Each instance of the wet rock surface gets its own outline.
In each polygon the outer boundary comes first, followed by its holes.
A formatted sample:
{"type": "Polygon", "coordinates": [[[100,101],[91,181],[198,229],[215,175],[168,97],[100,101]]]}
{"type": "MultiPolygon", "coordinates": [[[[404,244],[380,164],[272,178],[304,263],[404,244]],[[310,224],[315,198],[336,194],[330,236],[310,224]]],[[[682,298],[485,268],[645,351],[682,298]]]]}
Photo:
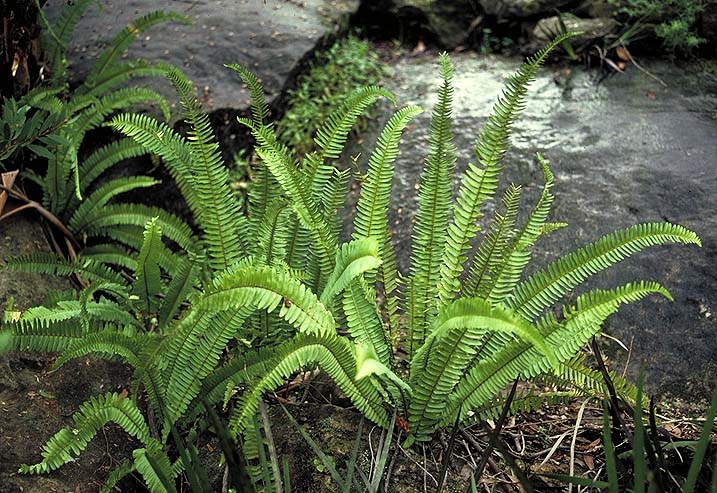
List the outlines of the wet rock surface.
{"type": "Polygon", "coordinates": [[[534,16],[553,13],[555,9],[559,9],[572,2],[569,0],[479,0],[486,13],[504,19],[521,19],[534,16]]]}
{"type": "MultiPolygon", "coordinates": [[[[101,1],[102,9],[92,6],[78,24],[69,47],[68,57],[72,79],[80,82],[88,72],[99,54],[108,44],[114,35],[135,18],[155,10],[174,11],[188,16],[194,23],[191,27],[174,23],[166,23],[155,26],[140,36],[130,48],[127,56],[171,63],[181,68],[196,85],[208,109],[227,108],[242,108],[248,106],[248,92],[243,89],[237,75],[222,65],[229,63],[239,63],[256,72],[261,79],[269,99],[273,99],[281,90],[295,65],[310,51],[322,36],[333,31],[340,18],[356,9],[357,0],[298,0],[267,2],[244,0],[191,1],[169,0],[149,1],[145,0],[101,1]]],[[[45,7],[48,17],[52,20],[58,16],[65,2],[50,0],[45,7]]],[[[149,83],[175,99],[170,86],[166,81],[153,80],[149,83]]]]}
{"type": "MultiPolygon", "coordinates": [[[[671,221],[695,230],[702,238],[703,247],[669,246],[650,249],[595,277],[588,286],[608,287],[643,278],[663,282],[675,298],[673,303],[654,297],[623,309],[607,321],[606,330],[631,348],[629,371],[632,376],[644,365],[650,390],[688,396],[709,394],[717,374],[715,332],[717,233],[716,163],[717,135],[717,79],[695,67],[677,67],[662,62],[645,63],[652,74],[666,82],[666,88],[649,75],[634,69],[597,83],[599,73],[580,69],[544,68],[529,92],[527,110],[516,126],[512,149],[507,156],[502,186],[512,182],[523,185],[523,202],[525,208],[533,206],[542,187],[542,176],[534,157],[539,150],[551,163],[556,179],[553,220],[569,222],[570,227],[557,231],[538,243],[532,269],[614,230],[642,222],[671,221]]],[[[430,115],[438,85],[437,56],[425,56],[397,62],[387,86],[398,95],[400,104],[416,103],[427,109],[412,124],[404,137],[397,163],[390,221],[396,234],[399,262],[403,272],[408,270],[408,246],[416,204],[416,189],[427,148],[430,115]]],[[[473,159],[473,142],[507,76],[518,67],[519,60],[465,54],[452,55],[456,66],[454,116],[459,171],[473,159]]],[[[362,156],[368,156],[381,125],[375,124],[373,135],[366,135],[362,156]]],[[[616,355],[619,370],[627,356],[623,350],[616,355]]],[[[486,221],[492,217],[492,203],[484,215],[486,221]]]]}

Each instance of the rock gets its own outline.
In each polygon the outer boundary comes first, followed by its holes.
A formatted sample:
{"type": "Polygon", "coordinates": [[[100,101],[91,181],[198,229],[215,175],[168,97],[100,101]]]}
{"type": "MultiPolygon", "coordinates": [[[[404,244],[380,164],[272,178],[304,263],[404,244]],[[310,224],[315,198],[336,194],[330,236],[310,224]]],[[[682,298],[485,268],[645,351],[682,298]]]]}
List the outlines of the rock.
{"type": "Polygon", "coordinates": [[[556,9],[559,9],[573,1],[571,0],[479,0],[479,2],[487,14],[503,19],[524,19],[554,13],[556,9]]]}
{"type": "MultiPolygon", "coordinates": [[[[717,77],[704,73],[699,65],[685,66],[645,61],[644,68],[669,84],[665,88],[649,75],[633,68],[597,84],[598,73],[577,68],[559,86],[549,68],[542,69],[529,91],[525,115],[517,121],[501,184],[523,184],[523,207],[532,207],[540,192],[542,177],[534,155],[539,150],[551,163],[555,176],[555,206],[549,220],[569,222],[569,227],[547,236],[536,245],[531,271],[557,257],[614,230],[643,222],[664,221],[682,224],[701,235],[703,248],[681,245],[652,248],[592,278],[579,292],[591,287],[612,287],[640,279],[654,279],[664,284],[676,299],[673,303],[656,296],[622,308],[607,320],[605,330],[632,348],[628,373],[634,378],[643,365],[650,392],[670,392],[693,399],[710,395],[717,376],[717,292],[714,288],[717,259],[717,177],[714,151],[717,147],[717,77]]],[[[407,273],[413,219],[416,211],[416,190],[427,149],[430,115],[439,81],[436,56],[405,59],[394,65],[394,76],[385,83],[402,104],[417,103],[427,110],[414,119],[402,139],[396,167],[389,219],[401,272],[407,273]]],[[[455,64],[454,127],[459,173],[473,160],[474,141],[506,79],[518,67],[519,60],[463,53],[451,55],[455,64]]],[[[372,127],[375,133],[361,135],[364,143],[350,150],[351,155],[369,156],[381,126],[390,113],[390,109],[372,127]]],[[[611,351],[612,366],[622,372],[627,352],[611,351]]],[[[485,223],[492,217],[493,202],[486,207],[485,223]]]]}
{"type": "Polygon", "coordinates": [[[400,39],[404,42],[411,44],[420,41],[435,43],[445,49],[453,49],[464,42],[473,23],[482,13],[471,0],[458,0],[447,2],[442,2],[431,0],[363,0],[356,13],[352,17],[352,24],[366,30],[371,36],[400,39]]]}
{"type": "MultiPolygon", "coordinates": [[[[166,23],[155,26],[141,35],[129,49],[128,57],[139,57],[172,63],[184,70],[197,87],[201,98],[208,109],[248,107],[248,92],[244,90],[237,75],[222,65],[229,63],[239,63],[258,74],[270,101],[280,92],[295,65],[310,51],[321,37],[332,32],[339,19],[357,7],[357,0],[311,0],[264,2],[253,0],[220,0],[208,2],[180,2],[169,0],[110,0],[102,2],[101,12],[93,5],[78,24],[69,47],[68,57],[72,79],[79,82],[87,74],[102,50],[116,33],[136,17],[155,10],[172,10],[187,15],[193,22],[193,26],[166,23]]],[[[50,1],[45,9],[49,18],[57,18],[65,2],[50,1]]],[[[167,82],[151,78],[150,84],[175,100],[174,93],[167,82]]]]}
{"type": "Polygon", "coordinates": [[[618,9],[616,4],[606,0],[585,0],[577,6],[570,10],[575,14],[582,17],[594,18],[603,17],[614,17],[618,9]]]}
{"type": "Polygon", "coordinates": [[[701,11],[699,15],[699,19],[698,23],[699,29],[699,33],[711,47],[717,46],[717,0],[711,0],[711,1],[704,3],[701,11]]]}
{"type": "MultiPolygon", "coordinates": [[[[570,39],[571,43],[581,45],[593,40],[601,38],[615,31],[618,26],[617,21],[611,18],[582,19],[573,15],[568,14],[563,16],[563,22],[567,31],[578,31],[584,33],[576,37],[570,39]]],[[[556,34],[560,32],[560,20],[558,16],[553,16],[540,20],[533,29],[532,36],[533,40],[538,47],[543,46],[553,38],[556,34]]]]}

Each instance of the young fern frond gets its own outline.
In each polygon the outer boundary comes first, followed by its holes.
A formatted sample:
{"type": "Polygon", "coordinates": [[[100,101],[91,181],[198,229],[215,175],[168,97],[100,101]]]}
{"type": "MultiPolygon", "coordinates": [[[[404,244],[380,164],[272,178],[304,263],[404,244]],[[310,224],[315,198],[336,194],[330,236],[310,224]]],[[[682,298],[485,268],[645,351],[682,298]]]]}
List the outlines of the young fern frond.
{"type": "Polygon", "coordinates": [[[250,91],[251,104],[252,122],[257,129],[262,126],[269,115],[269,108],[266,101],[263,88],[256,75],[251,72],[239,64],[227,64],[224,66],[238,73],[244,83],[250,91]]]}
{"type": "Polygon", "coordinates": [[[336,256],[335,266],[333,271],[327,280],[326,285],[320,296],[320,300],[323,305],[328,307],[331,306],[335,297],[346,289],[358,277],[368,271],[378,268],[381,263],[379,258],[378,243],[373,238],[363,238],[343,244],[338,250],[336,256]]]}
{"type": "Polygon", "coordinates": [[[154,11],[136,19],[131,22],[119,33],[115,36],[108,47],[100,55],[87,77],[85,84],[90,87],[102,80],[106,72],[111,68],[124,52],[140,34],[155,25],[169,21],[173,21],[187,25],[191,25],[189,18],[179,13],[173,12],[154,11]]]}
{"type": "Polygon", "coordinates": [[[101,210],[111,200],[118,195],[124,193],[141,188],[151,187],[159,183],[159,181],[149,177],[141,176],[132,176],[134,177],[120,178],[107,182],[83,200],[79,206],[72,215],[67,224],[72,231],[81,231],[91,215],[101,210]]]}
{"type": "Polygon", "coordinates": [[[441,268],[439,295],[442,304],[448,302],[460,289],[460,281],[470,244],[478,230],[478,220],[481,215],[481,206],[494,195],[498,185],[498,176],[502,168],[502,160],[508,148],[513,123],[525,105],[525,97],[528,85],[535,77],[539,68],[552,50],[563,41],[571,37],[574,33],[564,33],[526,61],[508,81],[502,95],[496,103],[476,142],[475,151],[478,165],[470,163],[462,179],[453,213],[453,220],[449,226],[444,259],[441,268]]]}
{"type": "Polygon", "coordinates": [[[201,269],[195,258],[185,258],[180,261],[166,290],[166,295],[160,305],[158,315],[158,327],[161,333],[179,312],[182,303],[186,302],[195,288],[195,284],[199,277],[201,269]]]}
{"type": "Polygon", "coordinates": [[[46,23],[47,18],[43,15],[38,16],[46,29],[46,35],[44,40],[45,48],[50,65],[53,77],[62,79],[66,76],[65,71],[67,62],[65,54],[75,28],[87,9],[93,2],[93,0],[79,0],[67,5],[61,12],[60,16],[53,26],[46,23]]]}
{"type": "Polygon", "coordinates": [[[220,277],[214,282],[214,286],[198,303],[198,308],[216,312],[239,307],[251,307],[255,309],[272,311],[281,304],[279,315],[298,330],[306,333],[331,334],[336,332],[336,324],[333,317],[316,296],[301,283],[284,272],[270,267],[241,267],[220,277]]]}
{"type": "Polygon", "coordinates": [[[425,167],[421,176],[418,201],[418,209],[412,237],[411,276],[408,293],[410,340],[409,354],[413,354],[423,343],[428,334],[428,329],[436,313],[433,301],[438,295],[437,287],[452,204],[452,177],[456,160],[452,127],[452,104],[454,91],[452,82],[454,70],[447,53],[442,53],[440,59],[442,84],[438,92],[438,101],[432,113],[429,135],[430,150],[425,167]]]}
{"type": "Polygon", "coordinates": [[[123,430],[143,443],[150,442],[150,432],[141,412],[131,400],[116,393],[110,393],[102,396],[92,397],[81,406],[78,412],[73,415],[74,427],[70,430],[64,427],[43,446],[42,461],[33,465],[23,465],[19,468],[21,473],[30,474],[46,473],[54,470],[68,462],[74,460],[73,454],[77,455],[84,450],[89,442],[102,427],[109,422],[113,422],[120,426],[123,430]]]}
{"type": "Polygon", "coordinates": [[[158,261],[160,253],[162,233],[155,218],[145,225],[144,235],[144,240],[137,259],[137,269],[135,272],[135,281],[132,287],[133,294],[137,295],[142,305],[142,311],[146,316],[156,313],[159,303],[158,297],[160,292],[160,272],[158,261]]]}

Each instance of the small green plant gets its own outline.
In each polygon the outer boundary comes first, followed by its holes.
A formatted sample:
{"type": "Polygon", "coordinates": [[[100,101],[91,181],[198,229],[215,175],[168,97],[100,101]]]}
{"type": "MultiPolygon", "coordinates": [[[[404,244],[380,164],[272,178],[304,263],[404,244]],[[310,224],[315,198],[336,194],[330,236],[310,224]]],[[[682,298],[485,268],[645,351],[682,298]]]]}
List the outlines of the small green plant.
{"type": "Polygon", "coordinates": [[[352,35],[339,40],[317,57],[308,73],[299,80],[297,88],[289,92],[288,110],[277,124],[277,130],[280,140],[301,155],[311,150],[312,144],[312,130],[319,127],[333,110],[338,107],[347,95],[360,87],[377,84],[384,70],[377,53],[371,48],[368,42],[352,35]]]}
{"type": "Polygon", "coordinates": [[[656,35],[664,40],[666,46],[672,50],[692,50],[704,41],[695,31],[695,27],[698,16],[702,9],[701,1],[696,0],[609,0],[611,4],[619,7],[619,11],[629,17],[636,25],[640,25],[642,29],[653,28],[656,35]]]}
{"type": "MultiPolygon", "coordinates": [[[[145,176],[120,178],[101,185],[100,180],[111,168],[126,159],[145,154],[146,150],[128,138],[105,145],[82,158],[80,151],[89,132],[105,124],[109,115],[140,103],[153,102],[161,108],[165,119],[169,118],[169,107],[161,95],[150,89],[126,84],[130,79],[146,76],[163,76],[170,66],[161,62],[153,64],[141,59],[121,61],[122,52],[144,31],[159,23],[170,21],[189,22],[185,16],[157,11],[136,19],[113,38],[109,45],[100,55],[84,82],[70,91],[67,76],[66,48],[76,25],[93,0],[79,0],[66,6],[54,25],[50,25],[40,9],[40,19],[45,31],[43,42],[47,56],[47,67],[51,76],[49,85],[36,87],[18,101],[8,98],[4,99],[0,119],[0,165],[21,169],[20,179],[29,180],[40,186],[43,200],[35,202],[18,187],[5,191],[22,204],[17,208],[0,215],[1,219],[28,208],[37,210],[54,225],[60,236],[51,242],[57,251],[72,256],[93,237],[111,238],[136,251],[139,247],[142,228],[149,219],[157,215],[167,234],[174,240],[185,243],[190,235],[188,228],[175,218],[156,208],[133,204],[116,205],[110,202],[118,195],[136,189],[153,186],[157,181],[145,176]],[[44,172],[23,163],[25,149],[38,156],[47,163],[44,172]]],[[[125,250],[95,240],[95,246],[85,254],[100,259],[110,259],[126,267],[129,262],[125,250]]]]}

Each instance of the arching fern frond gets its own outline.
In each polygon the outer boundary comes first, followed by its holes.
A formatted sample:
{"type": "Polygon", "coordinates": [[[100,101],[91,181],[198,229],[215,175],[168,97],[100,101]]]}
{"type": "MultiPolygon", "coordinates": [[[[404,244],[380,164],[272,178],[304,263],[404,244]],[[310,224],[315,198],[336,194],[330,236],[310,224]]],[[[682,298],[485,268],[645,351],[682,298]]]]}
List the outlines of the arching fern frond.
{"type": "Polygon", "coordinates": [[[60,276],[69,276],[73,274],[78,274],[88,281],[97,282],[107,282],[126,286],[126,280],[116,272],[99,263],[92,260],[80,257],[73,261],[65,259],[53,253],[45,252],[37,252],[6,259],[5,269],[41,274],[60,276]]]}
{"type": "Polygon", "coordinates": [[[238,73],[244,83],[250,91],[252,119],[253,125],[258,128],[264,124],[264,120],[269,116],[269,108],[266,102],[263,88],[256,75],[239,64],[227,64],[224,66],[238,73]]]}
{"type": "Polygon", "coordinates": [[[331,306],[333,299],[350,285],[352,281],[365,272],[378,268],[380,264],[378,243],[375,239],[366,237],[342,244],[337,251],[334,270],[326,281],[326,285],[320,296],[321,303],[326,306],[331,306]]]}
{"type": "Polygon", "coordinates": [[[356,368],[356,357],[353,347],[346,339],[336,335],[326,334],[317,335],[299,334],[292,340],[278,349],[276,355],[267,365],[268,371],[250,386],[243,394],[231,417],[230,425],[233,432],[237,433],[246,430],[258,408],[258,402],[264,392],[274,389],[286,378],[303,366],[318,362],[319,367],[327,373],[365,416],[381,426],[388,426],[387,416],[382,404],[382,398],[369,379],[355,380],[356,368]]]}
{"type": "Polygon", "coordinates": [[[120,426],[123,430],[143,443],[148,443],[150,439],[150,431],[140,411],[130,399],[120,396],[116,393],[110,393],[102,396],[92,397],[81,406],[78,412],[73,415],[74,424],[72,429],[63,428],[43,446],[42,462],[32,465],[23,464],[20,468],[20,472],[26,474],[33,474],[46,473],[54,470],[73,459],[73,454],[77,455],[85,449],[88,443],[95,435],[99,429],[109,422],[113,422],[120,426]]]}
{"type": "Polygon", "coordinates": [[[135,469],[141,474],[144,481],[151,493],[176,493],[176,488],[174,484],[174,480],[175,474],[170,461],[161,443],[154,439],[149,439],[145,444],[145,448],[138,448],[133,451],[134,465],[135,469]]]}
{"type": "Polygon", "coordinates": [[[556,301],[590,276],[610,266],[647,247],[670,242],[701,245],[701,241],[695,233],[681,226],[667,223],[644,223],[611,233],[602,238],[556,260],[532,275],[517,286],[512,297],[507,302],[509,306],[513,307],[526,317],[533,319],[540,315],[544,309],[550,306],[556,301]]]}
{"type": "Polygon", "coordinates": [[[238,269],[226,275],[219,276],[213,287],[198,303],[198,308],[217,312],[234,308],[250,307],[272,311],[281,304],[279,315],[299,330],[308,333],[330,334],[335,333],[336,325],[333,317],[316,296],[301,283],[284,272],[275,268],[250,266],[238,269]]]}

